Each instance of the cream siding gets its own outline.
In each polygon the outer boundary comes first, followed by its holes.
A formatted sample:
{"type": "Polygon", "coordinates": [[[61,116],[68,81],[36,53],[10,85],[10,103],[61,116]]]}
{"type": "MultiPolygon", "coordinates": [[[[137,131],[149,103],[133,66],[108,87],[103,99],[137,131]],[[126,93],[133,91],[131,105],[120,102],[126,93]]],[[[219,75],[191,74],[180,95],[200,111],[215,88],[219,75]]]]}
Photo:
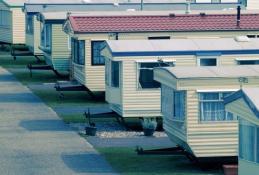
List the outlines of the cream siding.
{"type": "Polygon", "coordinates": [[[33,51],[35,55],[42,55],[43,53],[39,48],[41,42],[40,23],[36,18],[38,17],[34,16],[34,35],[33,33],[34,38],[33,45],[34,49],[33,51]]]}
{"type": "Polygon", "coordinates": [[[85,67],[83,65],[79,65],[74,63],[72,63],[73,67],[73,77],[71,78],[75,79],[80,83],[84,85],[86,84],[85,80],[84,76],[85,77],[84,71],[85,73],[85,67]]]}
{"type": "Polygon", "coordinates": [[[137,84],[137,63],[134,61],[124,61],[122,62],[123,72],[123,86],[122,93],[123,105],[122,103],[124,117],[161,117],[160,107],[161,107],[160,93],[160,89],[138,89],[137,84]]]}
{"type": "Polygon", "coordinates": [[[11,10],[13,15],[12,16],[12,26],[13,24],[12,31],[13,35],[12,42],[14,44],[25,44],[25,14],[23,13],[21,8],[12,8],[11,10]]]}
{"type": "MultiPolygon", "coordinates": [[[[85,70],[84,74],[79,74],[78,71],[75,71],[73,77],[81,83],[85,82],[84,86],[86,86],[92,91],[105,91],[104,78],[104,66],[91,66],[91,41],[98,40],[115,40],[115,34],[111,34],[105,33],[102,34],[94,33],[91,34],[86,34],[72,35],[72,37],[78,37],[79,40],[85,40],[86,44],[85,63],[85,70]],[[83,81],[81,80],[86,79],[83,81]]],[[[253,31],[255,32],[247,31],[240,31],[236,32],[156,32],[122,33],[118,33],[118,40],[139,40],[148,39],[148,37],[161,36],[170,36],[171,39],[178,38],[194,38],[201,37],[205,38],[216,37],[234,37],[240,35],[255,34],[259,33],[259,31],[253,31]]],[[[197,60],[196,56],[178,56],[175,64],[178,66],[188,66],[197,64],[197,60]]],[[[231,57],[231,60],[227,60],[230,58],[227,55],[219,64],[236,64],[235,57],[231,57]]],[[[73,69],[77,69],[76,67],[73,69]]]]}
{"type": "Polygon", "coordinates": [[[188,143],[196,157],[212,157],[217,156],[215,157],[226,156],[237,156],[238,134],[238,121],[230,122],[199,122],[199,110],[198,93],[194,90],[187,90],[187,123],[188,143]]]}
{"type": "MultiPolygon", "coordinates": [[[[227,89],[240,89],[240,84],[237,78],[214,78],[192,79],[175,79],[169,72],[163,71],[158,70],[155,75],[155,79],[163,83],[167,81],[173,81],[166,84],[173,88],[177,88],[177,90],[187,90],[186,107],[186,116],[187,138],[184,138],[181,133],[177,132],[173,127],[167,120],[169,119],[164,117],[165,123],[164,128],[172,140],[185,148],[187,143],[190,150],[196,157],[212,157],[237,156],[238,152],[238,121],[224,121],[226,122],[218,121],[213,122],[211,121],[200,121],[199,116],[199,103],[198,90],[215,90],[220,91],[221,88],[223,91],[227,89]],[[171,75],[171,80],[168,79],[171,75]],[[178,140],[174,139],[178,137],[178,140]]],[[[237,114],[249,116],[253,115],[250,110],[245,109],[246,104],[245,106],[242,101],[238,101],[233,104],[226,107],[226,111],[238,111],[237,114]]],[[[259,87],[259,78],[255,77],[248,77],[248,83],[241,85],[244,87],[259,87]]]]}
{"type": "MultiPolygon", "coordinates": [[[[62,31],[62,24],[52,24],[51,31],[51,55],[45,58],[48,59],[47,64],[52,65],[55,70],[60,71],[69,71],[70,60],[71,52],[68,47],[68,35],[62,31]]],[[[43,54],[46,55],[46,53],[43,54]]]]}
{"type": "Polygon", "coordinates": [[[254,9],[258,10],[259,8],[259,1],[257,0],[247,0],[247,9],[250,10],[256,10],[254,9]]]}
{"type": "Polygon", "coordinates": [[[37,18],[35,14],[33,17],[33,34],[30,34],[26,33],[26,38],[25,36],[26,42],[26,44],[29,48],[31,52],[35,55],[41,55],[44,53],[39,49],[41,36],[40,31],[40,22],[35,18],[37,18]]]}

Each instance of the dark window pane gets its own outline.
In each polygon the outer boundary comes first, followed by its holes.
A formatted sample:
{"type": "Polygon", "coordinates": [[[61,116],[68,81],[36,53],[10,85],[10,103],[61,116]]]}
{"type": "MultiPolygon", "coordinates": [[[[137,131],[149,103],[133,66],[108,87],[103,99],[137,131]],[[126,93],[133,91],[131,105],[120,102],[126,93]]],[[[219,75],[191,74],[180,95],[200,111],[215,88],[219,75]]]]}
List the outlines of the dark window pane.
{"type": "Polygon", "coordinates": [[[255,65],[259,64],[259,60],[241,60],[243,61],[238,61],[238,64],[241,65],[255,65]]]}
{"type": "Polygon", "coordinates": [[[92,65],[104,65],[105,63],[105,58],[101,55],[101,51],[105,48],[105,42],[103,41],[92,41],[92,65]]]}
{"type": "Polygon", "coordinates": [[[217,59],[205,58],[204,59],[200,59],[200,66],[217,66],[217,59]]]}
{"type": "Polygon", "coordinates": [[[140,63],[139,66],[139,86],[142,88],[160,88],[160,83],[154,80],[153,77],[153,68],[158,67],[166,67],[170,66],[170,64],[162,62],[156,62],[154,63],[140,63]]]}
{"type": "Polygon", "coordinates": [[[148,37],[149,40],[164,40],[162,39],[166,40],[170,39],[170,36],[156,36],[152,37],[148,37]]]}
{"type": "Polygon", "coordinates": [[[112,75],[111,80],[111,86],[114,87],[119,87],[119,62],[114,62],[113,60],[111,67],[111,77],[112,75]]]}

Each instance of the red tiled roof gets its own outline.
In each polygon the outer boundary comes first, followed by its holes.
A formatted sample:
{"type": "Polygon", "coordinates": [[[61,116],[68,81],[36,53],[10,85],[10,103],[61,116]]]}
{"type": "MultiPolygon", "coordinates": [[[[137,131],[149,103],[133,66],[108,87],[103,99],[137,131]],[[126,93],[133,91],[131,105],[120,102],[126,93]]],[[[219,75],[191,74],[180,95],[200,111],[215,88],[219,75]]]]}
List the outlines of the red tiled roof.
{"type": "Polygon", "coordinates": [[[173,17],[167,16],[70,16],[69,19],[72,26],[74,32],[77,33],[105,32],[128,32],[167,31],[221,31],[244,30],[259,30],[259,14],[241,14],[241,20],[240,27],[237,27],[236,22],[236,15],[232,14],[221,14],[215,15],[207,15],[203,16],[199,15],[177,15],[173,17]]]}

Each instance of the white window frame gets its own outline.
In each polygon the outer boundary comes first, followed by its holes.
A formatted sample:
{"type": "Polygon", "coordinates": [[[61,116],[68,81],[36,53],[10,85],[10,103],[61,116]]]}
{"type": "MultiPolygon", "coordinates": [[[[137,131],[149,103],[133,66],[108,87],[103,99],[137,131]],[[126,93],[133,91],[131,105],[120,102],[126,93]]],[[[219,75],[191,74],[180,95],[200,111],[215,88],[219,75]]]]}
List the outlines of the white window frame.
{"type": "MultiPolygon", "coordinates": [[[[225,101],[221,99],[222,95],[223,95],[223,93],[231,92],[235,92],[236,91],[228,90],[224,91],[220,90],[222,91],[201,91],[197,92],[198,97],[198,101],[199,121],[201,123],[222,123],[235,122],[239,121],[237,120],[237,116],[233,115],[233,120],[214,120],[216,121],[212,120],[203,120],[201,119],[205,117],[202,117],[202,115],[203,113],[201,107],[201,103],[204,102],[216,102],[214,103],[222,101],[222,102],[225,101]],[[200,96],[202,93],[218,93],[219,95],[219,99],[215,100],[202,100],[201,101],[200,96]]],[[[225,110],[224,109],[225,113],[231,113],[229,112],[225,110]]]]}
{"type": "MultiPolygon", "coordinates": [[[[144,90],[158,90],[161,88],[144,88],[140,87],[139,82],[139,78],[140,74],[139,76],[140,64],[143,63],[157,63],[160,61],[158,60],[137,60],[136,62],[135,60],[136,66],[136,76],[137,74],[136,81],[136,87],[137,91],[144,90]]],[[[175,64],[175,60],[169,60],[165,59],[167,60],[163,60],[163,62],[171,64],[175,64]]],[[[148,69],[152,69],[153,71],[153,68],[145,68],[148,69]]]]}
{"type": "Polygon", "coordinates": [[[197,66],[201,67],[200,66],[202,65],[200,64],[202,59],[216,59],[216,66],[219,66],[219,57],[217,56],[201,56],[197,57],[197,66]]]}
{"type": "Polygon", "coordinates": [[[71,42],[71,36],[69,34],[67,38],[68,46],[68,50],[71,51],[71,44],[72,40],[71,42]]]}
{"type": "MultiPolygon", "coordinates": [[[[238,66],[239,65],[243,65],[238,63],[241,63],[239,62],[246,61],[258,61],[259,63],[259,58],[247,58],[249,59],[245,58],[236,58],[235,60],[238,66]]],[[[257,64],[250,64],[253,65],[259,65],[257,64]]],[[[250,65],[248,64],[242,64],[245,65],[250,65]]]]}

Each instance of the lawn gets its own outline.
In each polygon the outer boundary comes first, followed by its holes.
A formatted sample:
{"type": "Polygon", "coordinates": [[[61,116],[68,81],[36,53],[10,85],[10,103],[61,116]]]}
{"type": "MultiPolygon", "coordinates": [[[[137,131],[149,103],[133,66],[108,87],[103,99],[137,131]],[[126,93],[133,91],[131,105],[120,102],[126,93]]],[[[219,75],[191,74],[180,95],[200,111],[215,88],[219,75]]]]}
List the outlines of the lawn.
{"type": "MultiPolygon", "coordinates": [[[[17,57],[16,61],[13,60],[9,53],[5,52],[0,52],[0,66],[4,67],[9,71],[14,74],[14,75],[20,82],[28,87],[32,90],[34,94],[41,98],[46,104],[55,110],[55,108],[62,108],[69,109],[69,108],[73,109],[74,107],[85,108],[86,111],[88,107],[93,107],[105,105],[104,100],[95,100],[91,99],[89,95],[85,92],[64,92],[64,98],[60,98],[59,94],[53,87],[56,82],[62,80],[62,81],[67,79],[58,77],[50,70],[45,71],[43,70],[34,70],[31,78],[28,68],[27,70],[27,65],[31,63],[33,64],[37,64],[35,58],[30,56],[26,57],[17,57]]],[[[78,123],[85,122],[85,117],[83,116],[83,112],[76,112],[71,114],[71,113],[67,114],[59,113],[57,114],[67,123],[78,123]]]]}
{"type": "Polygon", "coordinates": [[[157,175],[155,174],[164,175],[223,175],[222,169],[218,167],[211,170],[207,170],[205,171],[193,164],[186,158],[183,156],[178,156],[144,155],[137,155],[134,148],[120,148],[116,147],[112,148],[96,148],[100,153],[104,155],[106,159],[111,165],[115,170],[123,175],[157,175]]]}

